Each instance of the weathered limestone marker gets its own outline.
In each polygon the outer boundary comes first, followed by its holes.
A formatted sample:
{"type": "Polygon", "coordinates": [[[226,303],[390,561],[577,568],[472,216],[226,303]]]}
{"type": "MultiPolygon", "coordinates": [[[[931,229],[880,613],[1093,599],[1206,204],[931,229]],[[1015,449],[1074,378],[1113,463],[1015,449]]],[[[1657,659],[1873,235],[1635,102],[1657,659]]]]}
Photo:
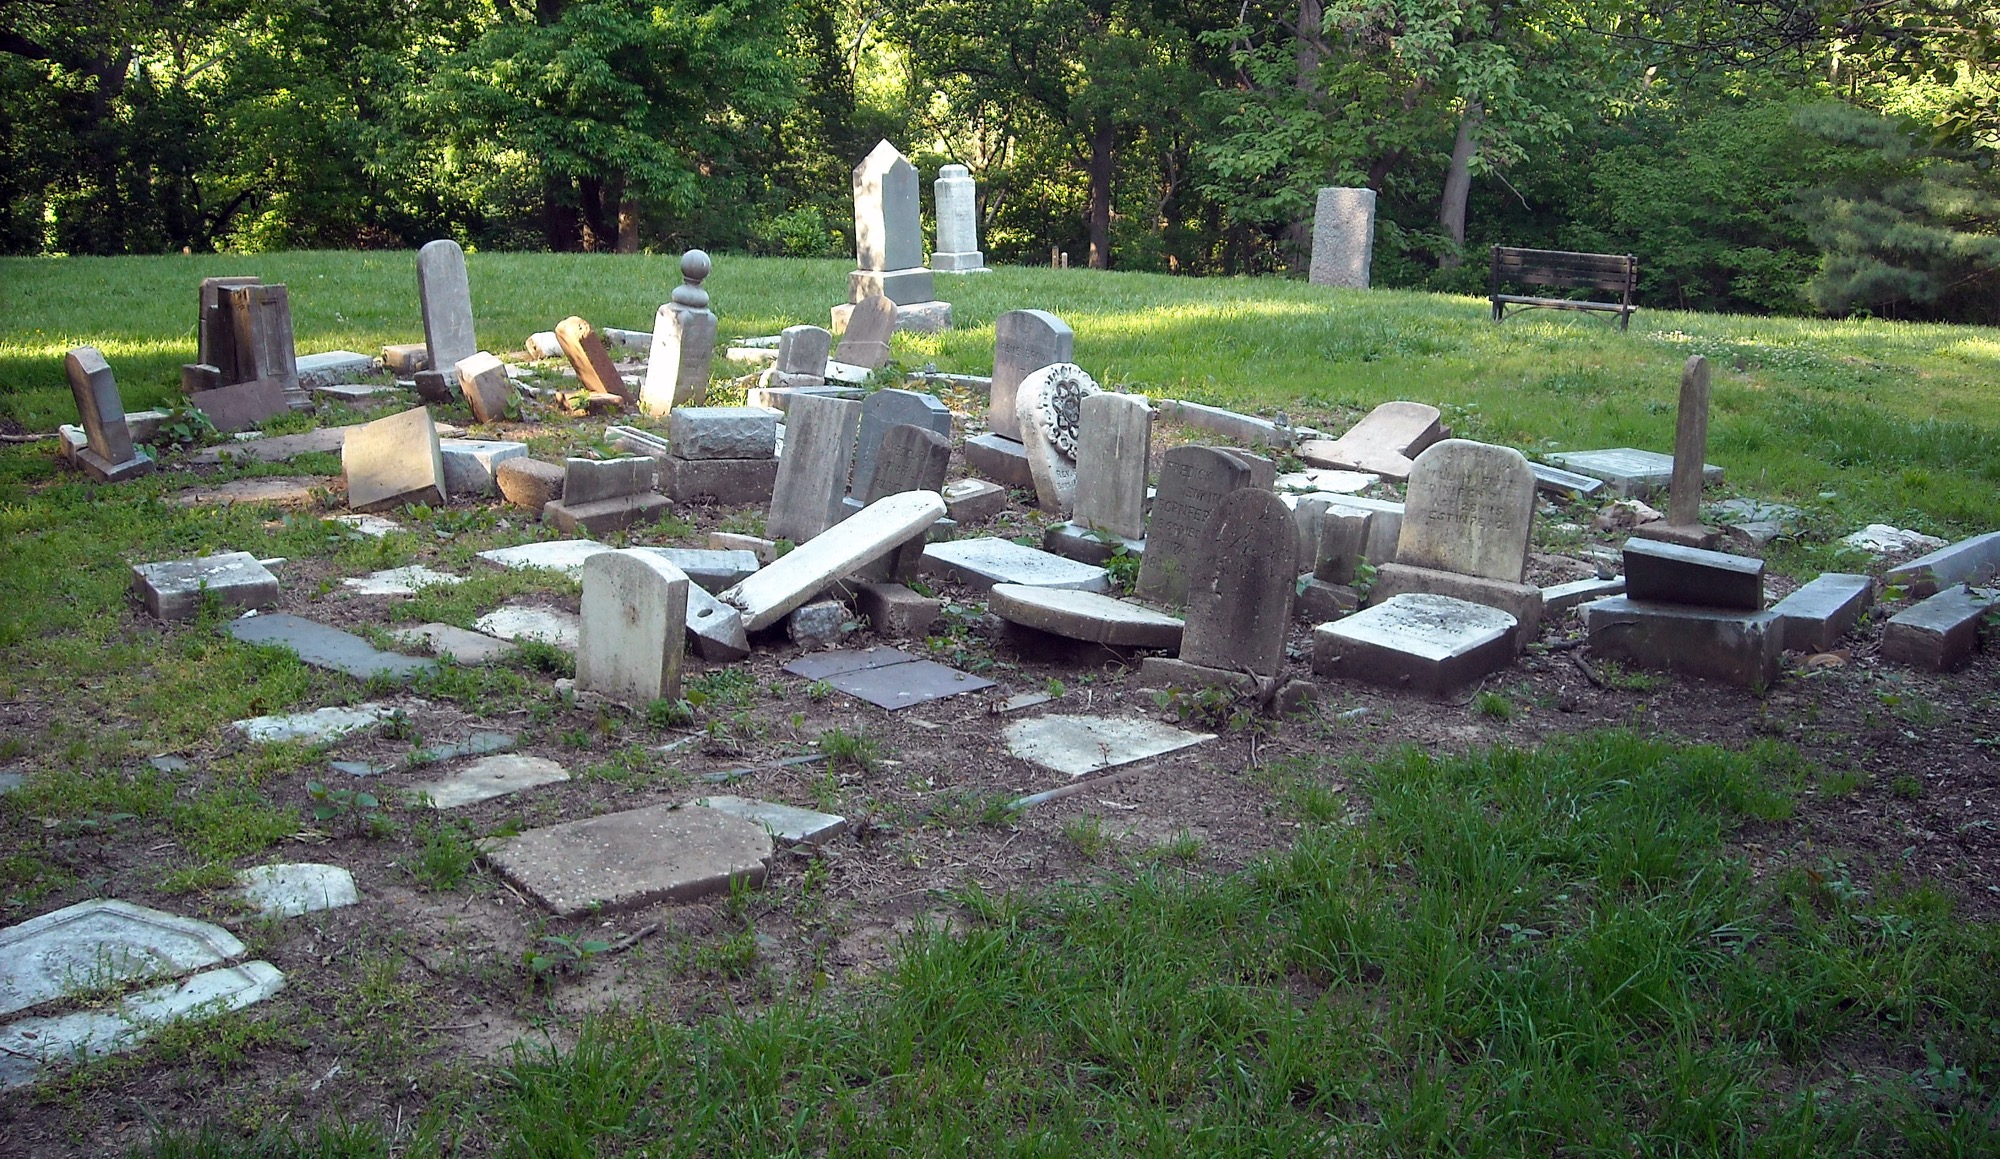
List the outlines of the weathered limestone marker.
{"type": "Polygon", "coordinates": [[[424,245],[417,256],[417,278],[429,369],[445,371],[478,352],[465,256],[461,246],[452,239],[437,239],[424,245]]]}
{"type": "Polygon", "coordinates": [[[930,268],[937,272],[970,273],[989,272],[978,247],[977,232],[978,215],[975,183],[966,166],[953,164],[942,166],[933,187],[937,226],[936,248],[931,255],[930,268]]]}
{"type": "Polygon", "coordinates": [[[1018,442],[1022,441],[1016,397],[1021,382],[1046,366],[1073,361],[1074,333],[1070,326],[1055,315],[1041,310],[1016,310],[1001,314],[995,321],[994,375],[989,396],[988,425],[990,432],[1018,442]]]}
{"type": "Polygon", "coordinates": [[[1413,457],[1445,436],[1438,408],[1405,400],[1381,404],[1336,440],[1312,439],[1299,444],[1298,453],[1305,462],[1315,467],[1371,472],[1398,482],[1408,478],[1413,457]]]}
{"type": "MultiPolygon", "coordinates": [[[[832,346],[832,335],[827,329],[811,325],[795,325],[780,332],[776,360],[766,386],[783,388],[824,385],[832,346]]],[[[851,333],[854,323],[850,316],[849,329],[851,333]]]]}
{"type": "Polygon", "coordinates": [[[114,482],[142,476],[154,470],[154,461],[135,448],[112,370],[99,350],[91,345],[74,348],[65,357],[65,368],[89,445],[75,452],[76,461],[98,482],[114,482]]]}
{"type": "Polygon", "coordinates": [[[563,353],[576,373],[581,387],[592,393],[614,395],[628,402],[632,400],[632,389],[627,386],[610,358],[601,336],[587,320],[572,315],[558,325],[555,333],[563,353]]]}
{"type": "Polygon", "coordinates": [[[1139,595],[1170,604],[1184,604],[1188,598],[1190,581],[1211,516],[1226,495],[1250,484],[1250,470],[1240,461],[1212,447],[1176,447],[1165,454],[1147,538],[1147,549],[1136,584],[1139,595]]]}
{"type": "Polygon", "coordinates": [[[1523,582],[1534,511],[1536,480],[1524,457],[1514,449],[1452,438],[1428,447],[1413,463],[1394,563],[1381,564],[1369,600],[1378,603],[1402,593],[1427,593],[1485,604],[1511,613],[1521,629],[1520,646],[1525,647],[1538,630],[1543,609],[1540,588],[1523,582]]]}
{"type": "Polygon", "coordinates": [[[1144,509],[1150,451],[1151,413],[1147,397],[1102,391],[1082,397],[1079,408],[1073,521],[1087,530],[1103,532],[1130,540],[1142,540],[1145,535],[1144,509]]]}
{"type": "Polygon", "coordinates": [[[659,518],[670,506],[669,500],[657,490],[660,472],[660,461],[649,456],[632,456],[603,461],[579,458],[566,459],[563,498],[546,503],[542,510],[543,520],[567,534],[601,535],[659,518]]]}
{"type": "Polygon", "coordinates": [[[845,521],[829,528],[721,594],[720,599],[743,612],[745,627],[752,632],[770,626],[823,590],[826,585],[850,573],[869,561],[888,554],[913,538],[919,538],[944,512],[944,501],[934,492],[907,492],[877,501],[845,521]]]}
{"type": "Polygon", "coordinates": [[[1312,669],[1317,674],[1393,687],[1406,687],[1435,696],[1451,693],[1509,665],[1518,624],[1508,612],[1445,596],[1410,593],[1399,595],[1340,620],[1322,624],[1315,629],[1312,669]]]}
{"type": "Polygon", "coordinates": [[[219,377],[215,385],[243,380],[238,372],[234,329],[223,294],[226,289],[261,284],[261,278],[255,276],[208,277],[202,280],[198,292],[198,364],[215,370],[219,377]]]}
{"type": "Polygon", "coordinates": [[[600,552],[584,563],[581,604],[582,629],[576,669],[577,690],[598,692],[628,705],[643,705],[658,699],[678,700],[687,627],[688,577],[676,566],[656,554],[634,550],[600,552]]]}
{"type": "Polygon", "coordinates": [[[347,485],[349,509],[358,512],[378,511],[413,502],[441,505],[446,501],[447,488],[438,433],[427,408],[418,408],[348,429],[342,448],[342,462],[347,485]]]}
{"type": "Polygon", "coordinates": [[[275,382],[293,408],[309,408],[309,399],[300,384],[288,291],[284,285],[259,285],[228,288],[222,291],[233,329],[238,366],[238,381],[265,379],[275,382]]]}
{"type": "Polygon", "coordinates": [[[872,485],[878,457],[886,437],[893,428],[906,424],[921,427],[942,437],[948,450],[953,424],[950,410],[933,395],[918,391],[887,389],[875,392],[862,401],[858,436],[852,475],[854,494],[866,503],[887,494],[914,489],[935,490],[942,486],[942,477],[934,484],[893,487],[885,491],[872,485]]]}
{"type": "Polygon", "coordinates": [[[1377,196],[1373,189],[1326,187],[1318,191],[1310,261],[1309,280],[1311,284],[1360,289],[1369,288],[1371,271],[1377,196]]]}
{"type": "Polygon", "coordinates": [[[1634,530],[1636,535],[1702,549],[1713,549],[1720,533],[1700,523],[1700,507],[1704,476],[1711,380],[1709,363],[1702,355],[1688,357],[1682,375],[1667,521],[1645,525],[1634,530]]]}
{"type": "Polygon", "coordinates": [[[1190,580],[1186,634],[1179,658],[1190,664],[1238,673],[1245,668],[1261,676],[1274,676],[1282,667],[1298,568],[1296,535],[1290,511],[1269,491],[1245,488],[1224,496],[1209,520],[1190,580]]]}
{"type": "Polygon", "coordinates": [[[825,397],[802,396],[794,400],[788,413],[786,438],[766,523],[767,537],[805,543],[841,520],[842,504],[861,415],[861,403],[825,397]]]}
{"type": "Polygon", "coordinates": [[[947,437],[932,429],[914,424],[900,424],[889,429],[882,439],[867,484],[857,491],[863,506],[891,495],[916,490],[940,492],[949,468],[951,445],[947,437]]]}
{"type": "Polygon", "coordinates": [[[712,367],[717,321],[709,307],[709,295],[700,285],[713,269],[708,254],[693,248],[682,256],[680,266],[684,282],[672,292],[672,300],[657,310],[646,377],[639,401],[642,412],[662,415],[678,405],[699,404],[705,400],[712,367]]]}
{"type": "Polygon", "coordinates": [[[915,167],[892,145],[883,139],[853,171],[857,268],[850,276],[849,302],[858,304],[871,295],[882,295],[898,306],[934,301],[933,274],[923,266],[923,242],[919,198],[919,179],[915,167]]]}
{"type": "Polygon", "coordinates": [[[709,809],[663,804],[526,831],[485,855],[501,874],[561,917],[631,909],[665,900],[684,901],[727,890],[737,881],[761,886],[774,845],[763,825],[709,809]]]}
{"type": "Polygon", "coordinates": [[[1036,488],[1038,504],[1045,512],[1067,518],[1072,510],[1077,478],[1078,428],[1082,401],[1100,390],[1083,368],[1069,363],[1059,363],[1039,370],[1021,382],[1016,398],[1021,437],[1036,488]]]}
{"type": "Polygon", "coordinates": [[[854,307],[834,358],[840,362],[877,370],[889,360],[889,345],[896,323],[895,303],[884,295],[874,294],[863,298],[854,307]]]}
{"type": "Polygon", "coordinates": [[[504,421],[508,416],[508,409],[515,400],[515,389],[507,375],[505,366],[498,357],[482,351],[460,360],[454,368],[462,391],[477,421],[490,424],[504,421]]]}

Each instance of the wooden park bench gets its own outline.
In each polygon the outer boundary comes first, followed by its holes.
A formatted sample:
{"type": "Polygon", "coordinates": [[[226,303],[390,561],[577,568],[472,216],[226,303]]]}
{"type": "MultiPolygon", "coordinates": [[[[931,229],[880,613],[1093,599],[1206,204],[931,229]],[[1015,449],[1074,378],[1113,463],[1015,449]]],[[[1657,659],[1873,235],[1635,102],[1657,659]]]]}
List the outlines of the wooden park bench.
{"type": "Polygon", "coordinates": [[[1502,321],[1509,306],[1517,310],[1540,308],[1616,313],[1621,330],[1628,327],[1630,316],[1637,308],[1633,301],[1638,275],[1637,256],[1515,248],[1496,246],[1492,248],[1491,282],[1492,317],[1496,324],[1502,321]],[[1620,301],[1614,302],[1575,298],[1540,297],[1501,293],[1502,287],[1506,285],[1542,286],[1565,290],[1596,290],[1617,293],[1620,301]]]}

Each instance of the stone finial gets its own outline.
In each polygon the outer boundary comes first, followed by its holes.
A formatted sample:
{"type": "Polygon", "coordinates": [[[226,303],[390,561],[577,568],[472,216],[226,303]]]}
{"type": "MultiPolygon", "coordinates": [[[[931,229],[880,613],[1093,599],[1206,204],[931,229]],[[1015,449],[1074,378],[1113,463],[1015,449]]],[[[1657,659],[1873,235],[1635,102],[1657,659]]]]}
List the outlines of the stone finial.
{"type": "Polygon", "coordinates": [[[671,297],[674,304],[693,309],[706,309],[709,304],[709,294],[700,286],[712,269],[712,261],[706,253],[698,249],[691,249],[682,255],[680,263],[684,284],[673,291],[671,297]]]}

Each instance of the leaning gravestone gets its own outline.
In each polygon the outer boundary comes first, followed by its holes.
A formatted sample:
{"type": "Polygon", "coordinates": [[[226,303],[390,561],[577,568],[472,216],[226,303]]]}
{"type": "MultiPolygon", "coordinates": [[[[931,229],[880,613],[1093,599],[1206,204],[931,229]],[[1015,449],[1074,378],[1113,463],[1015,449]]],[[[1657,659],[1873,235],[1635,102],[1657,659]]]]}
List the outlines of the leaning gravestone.
{"type": "Polygon", "coordinates": [[[76,455],[76,461],[98,482],[113,482],[142,476],[154,469],[154,460],[135,449],[113,373],[99,349],[84,345],[69,351],[64,364],[88,442],[76,455]]]}
{"type": "Polygon", "coordinates": [[[1087,373],[1074,364],[1060,363],[1040,369],[1023,381],[1015,397],[1022,440],[1035,484],[1038,504],[1044,511],[1067,519],[1073,506],[1077,475],[1078,425],[1082,401],[1100,390],[1087,373]]]}
{"type": "Polygon", "coordinates": [[[942,166],[934,183],[934,201],[936,213],[936,247],[931,256],[930,267],[933,271],[961,273],[987,272],[983,253],[978,249],[976,187],[967,167],[955,164],[942,166]]]}
{"type": "Polygon", "coordinates": [[[198,364],[214,368],[224,382],[241,381],[243,376],[238,373],[234,339],[234,327],[229,317],[224,290],[261,284],[261,279],[254,275],[204,278],[198,290],[198,364]]]}
{"type": "Polygon", "coordinates": [[[1359,289],[1369,288],[1371,270],[1377,195],[1373,189],[1327,187],[1319,190],[1313,231],[1309,278],[1310,284],[1359,289]]]}
{"type": "Polygon", "coordinates": [[[1147,537],[1147,548],[1136,583],[1139,595],[1170,604],[1186,603],[1192,571],[1201,549],[1208,523],[1222,499],[1250,482],[1250,471],[1243,463],[1211,447],[1176,447],[1165,453],[1147,537]]]}
{"type": "Polygon", "coordinates": [[[1281,670],[1298,570],[1297,539],[1291,511],[1271,492],[1244,487],[1225,496],[1216,507],[1194,559],[1190,580],[1186,629],[1179,658],[1187,663],[1234,673],[1246,669],[1261,676],[1274,676],[1281,670]]]}
{"type": "MultiPolygon", "coordinates": [[[[898,425],[914,425],[937,433],[948,441],[952,431],[952,416],[948,408],[934,396],[923,392],[886,388],[870,395],[862,401],[858,436],[853,469],[853,490],[856,496],[871,493],[863,502],[912,487],[898,487],[884,493],[871,485],[879,450],[889,432],[898,425]]],[[[925,488],[934,490],[943,484],[941,478],[936,485],[925,488]]]]}
{"type": "Polygon", "coordinates": [[[679,264],[685,282],[672,292],[672,300],[657,310],[646,376],[640,397],[640,409],[649,414],[664,414],[676,406],[704,402],[712,367],[717,321],[709,306],[709,295],[700,285],[713,269],[708,254],[693,248],[683,255],[679,264]]]}
{"type": "Polygon", "coordinates": [[[427,407],[421,407],[348,429],[342,448],[342,462],[347,486],[349,510],[359,512],[383,510],[413,501],[441,505],[446,501],[447,489],[438,434],[427,407]]]}
{"type": "Polygon", "coordinates": [[[613,395],[630,402],[632,393],[609,356],[602,337],[588,321],[578,316],[572,316],[557,325],[556,333],[561,350],[577,375],[580,385],[591,393],[613,395]]]}
{"type": "Polygon", "coordinates": [[[898,306],[934,301],[933,274],[923,266],[923,234],[920,216],[918,172],[892,144],[883,139],[853,171],[857,268],[850,276],[849,302],[860,303],[872,295],[882,295],[898,306]]]}
{"type": "Polygon", "coordinates": [[[1088,530],[1101,531],[1133,541],[1145,537],[1144,508],[1150,450],[1151,410],[1146,396],[1101,392],[1084,397],[1080,402],[1073,521],[1088,530]]]}
{"type": "Polygon", "coordinates": [[[575,683],[579,691],[597,692],[627,705],[644,705],[654,700],[678,700],[687,628],[688,577],[676,566],[656,554],[637,550],[599,552],[585,562],[582,575],[581,626],[575,683]]]}
{"type": "Polygon", "coordinates": [[[864,505],[907,491],[941,491],[949,467],[951,444],[947,437],[933,429],[913,424],[902,424],[889,429],[882,438],[868,483],[858,494],[864,505]]]}
{"type": "Polygon", "coordinates": [[[1534,510],[1535,479],[1524,458],[1514,449],[1454,438],[1435,444],[1418,456],[1412,469],[1396,563],[1515,583],[1523,581],[1534,510]]]}
{"type": "Polygon", "coordinates": [[[504,421],[508,416],[508,408],[515,402],[515,390],[500,359],[490,353],[481,351],[459,361],[455,367],[461,390],[478,422],[490,424],[504,421]]]}
{"type": "MultiPolygon", "coordinates": [[[[826,382],[827,365],[832,350],[832,334],[824,328],[810,325],[797,325],[785,329],[780,333],[776,360],[769,385],[776,387],[794,387],[822,385],[826,382]]],[[[850,317],[850,331],[853,324],[850,317]]]]}
{"type": "Polygon", "coordinates": [[[1300,456],[1310,466],[1371,472],[1399,482],[1408,478],[1413,457],[1444,436],[1440,412],[1435,406],[1407,401],[1394,401],[1379,405],[1336,440],[1313,439],[1302,442],[1297,449],[1300,456]]]}
{"type": "Polygon", "coordinates": [[[836,361],[873,370],[878,369],[888,361],[890,350],[889,342],[896,325],[895,303],[884,295],[874,294],[863,298],[853,309],[834,357],[836,361]]]}
{"type": "Polygon", "coordinates": [[[1046,366],[1073,361],[1074,334],[1070,326],[1051,313],[1040,310],[1014,310],[1000,315],[995,322],[994,372],[990,392],[988,427],[993,433],[1018,442],[1022,440],[1015,398],[1021,381],[1046,366]]]}
{"type": "Polygon", "coordinates": [[[770,539],[788,539],[802,544],[841,520],[842,505],[861,414],[861,402],[817,396],[802,396],[793,400],[787,416],[785,447],[780,460],[765,532],[770,539]]]}
{"type": "Polygon", "coordinates": [[[420,249],[417,260],[417,279],[429,368],[435,371],[448,371],[460,361],[478,352],[466,262],[463,250],[455,240],[439,239],[427,243],[420,249]]]}

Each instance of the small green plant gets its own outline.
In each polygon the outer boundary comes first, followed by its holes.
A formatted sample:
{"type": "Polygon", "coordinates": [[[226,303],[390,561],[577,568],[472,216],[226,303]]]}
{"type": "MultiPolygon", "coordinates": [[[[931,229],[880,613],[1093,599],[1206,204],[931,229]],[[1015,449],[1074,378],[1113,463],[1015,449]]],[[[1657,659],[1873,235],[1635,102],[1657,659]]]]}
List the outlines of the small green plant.
{"type": "Polygon", "coordinates": [[[836,691],[830,680],[820,679],[812,682],[807,686],[806,693],[809,699],[816,703],[824,702],[832,696],[836,691]]]}
{"type": "Polygon", "coordinates": [[[1488,690],[1482,690],[1474,696],[1473,707],[1476,714],[1498,721],[1509,721],[1514,717],[1516,710],[1512,702],[1502,694],[1488,690]]]}
{"type": "Polygon", "coordinates": [[[850,733],[834,727],[822,733],[816,746],[828,760],[830,770],[846,766],[863,773],[872,770],[882,755],[877,741],[863,733],[850,733]]]}
{"type": "Polygon", "coordinates": [[[581,728],[574,728],[563,731],[559,740],[567,747],[581,751],[587,751],[592,747],[593,741],[588,729],[581,728]]]}
{"type": "Polygon", "coordinates": [[[1115,839],[1105,831],[1100,818],[1093,814],[1083,814],[1069,819],[1063,824],[1063,837],[1072,844],[1083,859],[1096,863],[1115,843],[1115,839]]]}
{"type": "Polygon", "coordinates": [[[1354,574],[1349,586],[1353,588],[1361,602],[1365,604],[1378,575],[1378,568],[1364,558],[1357,561],[1354,574]]]}
{"type": "Polygon", "coordinates": [[[1121,542],[1113,551],[1110,557],[1103,565],[1112,584],[1120,591],[1129,593],[1135,589],[1142,562],[1141,558],[1130,553],[1121,542]]]}
{"type": "Polygon", "coordinates": [[[593,959],[611,948],[611,943],[599,940],[585,940],[576,935],[544,935],[537,945],[542,948],[531,947],[523,951],[523,964],[537,980],[546,981],[559,974],[584,967],[593,959]]]}
{"type": "Polygon", "coordinates": [[[1189,864],[1199,859],[1203,847],[1201,842],[1189,829],[1181,828],[1172,837],[1154,846],[1148,855],[1151,859],[1164,862],[1168,861],[1189,864]]]}
{"type": "Polygon", "coordinates": [[[691,726],[695,720],[695,710],[685,699],[658,699],[649,703],[646,710],[647,724],[655,728],[674,728],[691,726]]]}
{"type": "Polygon", "coordinates": [[[1060,698],[1066,693],[1066,687],[1063,681],[1055,677],[1049,677],[1045,683],[1044,691],[1051,698],[1060,698]]]}
{"type": "Polygon", "coordinates": [[[1921,782],[1917,777],[1909,775],[1897,776],[1891,783],[1890,790],[1894,796],[1908,800],[1915,800],[1923,796],[1923,787],[1921,782]]]}
{"type": "Polygon", "coordinates": [[[478,856],[477,846],[467,833],[454,824],[427,824],[420,827],[414,836],[417,844],[416,856],[405,864],[405,869],[422,889],[430,891],[449,891],[459,889],[473,868],[478,856]]]}
{"type": "Polygon", "coordinates": [[[315,822],[324,826],[346,821],[355,835],[373,834],[378,831],[380,801],[375,795],[364,790],[331,787],[322,781],[314,780],[307,783],[307,793],[313,804],[313,815],[315,822]]]}
{"type": "Polygon", "coordinates": [[[1616,690],[1643,693],[1655,692],[1666,684],[1665,679],[1657,674],[1627,668],[1615,661],[1604,661],[1597,666],[1598,675],[1605,687],[1616,690]]]}

